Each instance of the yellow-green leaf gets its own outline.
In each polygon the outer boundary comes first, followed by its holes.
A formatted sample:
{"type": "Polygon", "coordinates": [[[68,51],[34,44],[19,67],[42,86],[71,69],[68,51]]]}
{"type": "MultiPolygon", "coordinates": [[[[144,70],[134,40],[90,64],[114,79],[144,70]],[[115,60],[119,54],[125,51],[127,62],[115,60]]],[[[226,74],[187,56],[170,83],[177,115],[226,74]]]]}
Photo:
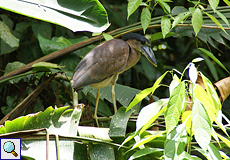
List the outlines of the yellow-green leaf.
{"type": "Polygon", "coordinates": [[[151,19],[151,14],[148,8],[146,7],[142,10],[141,17],[141,24],[144,32],[145,34],[145,31],[148,27],[150,23],[151,19]]]}
{"type": "Polygon", "coordinates": [[[223,30],[228,36],[228,34],[220,23],[215,17],[211,15],[206,12],[204,12],[217,26],[221,28],[221,30],[223,30]]]}
{"type": "Polygon", "coordinates": [[[161,27],[163,38],[164,40],[166,36],[170,31],[171,29],[170,30],[171,26],[171,22],[170,19],[166,16],[164,16],[166,15],[162,16],[161,23],[161,27]]]}
{"type": "Polygon", "coordinates": [[[201,28],[203,22],[203,18],[201,10],[199,8],[195,8],[197,9],[193,12],[192,17],[192,23],[195,34],[197,37],[197,35],[201,28]]]}

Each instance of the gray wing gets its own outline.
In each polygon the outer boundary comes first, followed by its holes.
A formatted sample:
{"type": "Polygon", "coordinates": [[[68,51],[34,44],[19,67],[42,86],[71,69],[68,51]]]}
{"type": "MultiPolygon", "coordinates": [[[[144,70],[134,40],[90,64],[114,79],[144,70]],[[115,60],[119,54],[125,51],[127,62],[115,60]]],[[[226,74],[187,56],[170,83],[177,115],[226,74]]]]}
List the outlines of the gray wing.
{"type": "Polygon", "coordinates": [[[80,90],[84,88],[85,86],[100,82],[105,79],[115,74],[124,70],[127,64],[127,61],[129,56],[130,48],[128,44],[125,41],[117,39],[114,39],[103,43],[96,47],[87,54],[81,61],[76,68],[73,77],[73,82],[72,87],[76,90],[80,90]]]}

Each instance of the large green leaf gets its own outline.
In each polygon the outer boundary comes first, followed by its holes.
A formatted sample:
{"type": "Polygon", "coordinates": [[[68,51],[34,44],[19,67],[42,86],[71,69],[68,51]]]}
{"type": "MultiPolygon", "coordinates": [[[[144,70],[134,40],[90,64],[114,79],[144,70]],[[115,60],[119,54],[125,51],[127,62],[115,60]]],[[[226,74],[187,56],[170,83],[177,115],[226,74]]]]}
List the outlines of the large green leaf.
{"type": "Polygon", "coordinates": [[[203,18],[201,10],[198,8],[197,8],[192,15],[192,22],[196,37],[201,28],[203,22],[203,18]]]}
{"type": "Polygon", "coordinates": [[[151,20],[151,14],[148,8],[147,7],[143,9],[141,15],[141,24],[144,32],[145,34],[145,31],[149,25],[151,20]]]}
{"type": "Polygon", "coordinates": [[[137,95],[136,96],[133,100],[129,105],[126,110],[129,110],[130,109],[140,102],[147,96],[151,93],[152,93],[161,85],[159,85],[162,80],[168,72],[165,72],[164,74],[159,77],[151,88],[148,88],[142,91],[137,95]]]}
{"type": "Polygon", "coordinates": [[[179,159],[179,157],[183,152],[186,146],[187,140],[187,135],[186,128],[184,124],[180,124],[175,128],[168,134],[167,139],[165,143],[164,149],[165,157],[166,160],[175,159],[179,159]]]}
{"type": "Polygon", "coordinates": [[[127,11],[128,11],[127,19],[129,19],[129,16],[135,12],[133,11],[137,11],[136,10],[139,6],[141,4],[142,0],[130,0],[128,3],[127,11]]]}
{"type": "Polygon", "coordinates": [[[192,110],[191,117],[192,115],[192,130],[193,128],[195,138],[200,147],[205,151],[208,149],[208,146],[211,140],[211,132],[212,134],[211,127],[211,122],[209,118],[208,114],[205,108],[201,102],[199,100],[195,99],[194,100],[194,104],[192,110]]]}
{"type": "Polygon", "coordinates": [[[169,32],[170,32],[171,28],[171,23],[170,19],[166,16],[164,15],[161,20],[161,28],[163,37],[164,39],[169,32]]]}
{"type": "Polygon", "coordinates": [[[125,113],[126,109],[125,107],[121,107],[121,109],[120,107],[114,116],[113,114],[113,117],[110,123],[110,128],[109,135],[112,137],[125,137],[126,133],[127,124],[130,116],[132,113],[132,112],[130,109],[127,113],[126,111],[125,113]]]}
{"type": "Polygon", "coordinates": [[[178,123],[181,112],[181,110],[184,110],[184,107],[185,103],[184,103],[187,98],[186,99],[185,88],[185,84],[183,80],[182,82],[180,82],[178,86],[174,89],[171,96],[170,97],[165,114],[166,127],[167,133],[168,133],[175,128],[178,123]]]}
{"type": "Polygon", "coordinates": [[[0,38],[11,47],[18,47],[19,45],[19,39],[14,36],[11,32],[9,27],[2,21],[0,21],[0,38]]]}
{"type": "Polygon", "coordinates": [[[76,31],[84,31],[97,32],[101,32],[105,30],[109,27],[108,19],[106,11],[98,0],[90,0],[86,1],[82,0],[47,0],[43,1],[37,0],[9,0],[5,1],[0,1],[0,8],[6,9],[16,13],[28,16],[34,18],[49,22],[63,26],[70,29],[75,32],[76,31]]]}

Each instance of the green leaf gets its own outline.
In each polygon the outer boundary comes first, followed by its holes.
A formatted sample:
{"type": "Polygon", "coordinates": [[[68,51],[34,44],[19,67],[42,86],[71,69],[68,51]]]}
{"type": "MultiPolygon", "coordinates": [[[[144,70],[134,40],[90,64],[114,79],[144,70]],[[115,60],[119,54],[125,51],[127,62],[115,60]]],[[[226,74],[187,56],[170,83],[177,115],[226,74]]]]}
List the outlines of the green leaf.
{"type": "Polygon", "coordinates": [[[200,50],[205,53],[205,54],[211,58],[220,66],[228,73],[230,74],[229,72],[225,67],[213,54],[207,50],[203,48],[197,48],[200,50]]]}
{"type": "Polygon", "coordinates": [[[172,28],[173,28],[178,24],[184,21],[184,19],[185,19],[192,13],[188,11],[189,12],[185,12],[181,13],[175,17],[175,18],[172,24],[172,28]]]}
{"type": "Polygon", "coordinates": [[[0,21],[0,38],[11,47],[13,48],[14,47],[18,47],[19,45],[19,39],[14,36],[11,32],[9,27],[2,21],[0,21]]]}
{"type": "Polygon", "coordinates": [[[200,54],[203,58],[209,69],[212,75],[216,82],[217,80],[218,82],[218,75],[215,67],[211,60],[208,58],[208,56],[200,54]]]}
{"type": "Polygon", "coordinates": [[[44,67],[49,69],[52,68],[62,68],[66,66],[60,66],[56,64],[48,62],[39,62],[34,64],[33,63],[32,67],[44,67]]]}
{"type": "Polygon", "coordinates": [[[201,28],[203,22],[203,18],[201,10],[199,8],[195,8],[197,9],[193,12],[192,17],[192,23],[194,30],[196,37],[201,28]]]}
{"type": "Polygon", "coordinates": [[[42,2],[40,0],[26,1],[22,1],[8,0],[6,1],[0,1],[0,7],[6,10],[9,10],[16,13],[24,15],[41,20],[63,26],[75,32],[77,31],[81,31],[100,32],[106,30],[109,26],[108,19],[106,11],[98,0],[87,0],[89,1],[81,0],[57,0],[49,1],[51,0],[46,0],[42,2]]]}
{"type": "Polygon", "coordinates": [[[216,111],[221,110],[222,106],[220,100],[216,91],[213,85],[212,86],[212,82],[200,72],[200,74],[204,83],[205,87],[206,90],[210,98],[211,101],[212,99],[212,104],[213,104],[216,110],[216,111]]]}
{"type": "Polygon", "coordinates": [[[213,101],[213,98],[209,96],[207,92],[199,85],[196,85],[194,89],[194,94],[195,98],[197,98],[204,106],[207,111],[208,114],[210,119],[211,119],[212,123],[215,119],[215,115],[218,111],[215,107],[215,105],[213,101]]]}
{"type": "MultiPolygon", "coordinates": [[[[25,66],[25,64],[21,62],[17,61],[10,63],[8,63],[5,68],[5,73],[3,74],[7,74],[15,70],[24,66],[25,66]]],[[[9,81],[9,82],[13,84],[14,83],[18,83],[22,78],[23,80],[24,76],[19,76],[21,77],[15,78],[13,79],[9,81]]]]}
{"type": "Polygon", "coordinates": [[[180,124],[169,133],[166,140],[164,148],[164,154],[167,160],[168,159],[179,159],[179,157],[183,152],[185,149],[187,141],[187,134],[185,124],[180,124]]]}
{"type": "Polygon", "coordinates": [[[163,38],[164,40],[166,36],[170,31],[171,29],[170,30],[171,26],[171,22],[170,19],[166,16],[164,16],[166,15],[162,16],[161,23],[161,27],[163,38]]]}
{"type": "Polygon", "coordinates": [[[129,19],[130,15],[134,13],[135,10],[136,12],[136,10],[140,5],[142,2],[142,0],[129,0],[128,2],[127,13],[128,11],[127,19],[129,19]]]}
{"type": "Polygon", "coordinates": [[[143,99],[151,93],[152,93],[158,88],[160,83],[165,76],[168,72],[166,72],[158,78],[155,82],[153,86],[154,87],[148,88],[140,92],[133,100],[129,105],[126,110],[127,111],[143,100],[143,99]]]}
{"type": "Polygon", "coordinates": [[[108,41],[112,39],[114,39],[111,35],[104,33],[102,34],[105,40],[108,41]]]}
{"type": "Polygon", "coordinates": [[[214,12],[215,10],[216,12],[216,7],[218,6],[219,2],[219,0],[208,0],[208,1],[210,5],[214,12]]]}
{"type": "Polygon", "coordinates": [[[215,11],[217,14],[228,26],[229,28],[229,24],[228,19],[223,15],[225,14],[223,14],[217,10],[215,11]]]}
{"type": "Polygon", "coordinates": [[[156,152],[162,152],[163,150],[164,149],[156,148],[144,148],[134,153],[128,160],[131,160],[145,156],[156,152]]]}
{"type": "Polygon", "coordinates": [[[170,97],[167,107],[167,109],[165,113],[165,117],[166,127],[167,135],[171,130],[175,129],[174,128],[178,123],[181,112],[184,108],[184,102],[187,98],[186,99],[185,88],[185,84],[183,80],[173,91],[171,96],[170,97]]]}
{"type": "Polygon", "coordinates": [[[192,110],[191,117],[192,115],[192,128],[194,132],[194,135],[196,140],[199,145],[204,151],[208,149],[207,148],[211,140],[211,132],[212,134],[211,127],[211,122],[207,113],[207,112],[202,104],[199,100],[195,99],[194,100],[194,104],[192,110]]]}
{"type": "Polygon", "coordinates": [[[227,34],[228,34],[220,23],[215,17],[211,15],[206,12],[204,12],[217,26],[221,28],[221,30],[222,30],[227,34]]]}
{"type": "Polygon", "coordinates": [[[151,117],[154,117],[162,108],[163,104],[167,103],[168,101],[168,99],[161,99],[148,105],[142,108],[138,116],[136,123],[136,132],[146,124],[149,123],[147,122],[153,118],[151,117]]]}
{"type": "Polygon", "coordinates": [[[125,137],[126,133],[127,124],[130,116],[131,115],[133,111],[129,110],[130,111],[126,112],[125,113],[126,109],[125,107],[120,107],[122,108],[119,108],[115,115],[114,114],[110,123],[110,128],[109,133],[110,137],[125,137]]]}
{"type": "Polygon", "coordinates": [[[166,14],[170,14],[171,10],[170,6],[165,2],[171,2],[171,1],[157,0],[155,1],[159,3],[159,4],[163,9],[166,14]]]}
{"type": "Polygon", "coordinates": [[[227,0],[222,0],[227,4],[230,8],[230,2],[227,0]]]}
{"type": "Polygon", "coordinates": [[[89,155],[91,160],[100,160],[98,159],[104,160],[102,159],[114,160],[115,158],[114,152],[114,148],[113,148],[110,146],[99,144],[94,144],[90,143],[89,146],[89,155]]]}
{"type": "Polygon", "coordinates": [[[166,132],[164,131],[156,131],[156,134],[154,134],[142,139],[134,144],[131,149],[134,149],[140,146],[150,142],[151,141],[156,138],[160,136],[166,132]]]}
{"type": "Polygon", "coordinates": [[[142,10],[141,17],[141,24],[145,35],[145,32],[149,25],[151,20],[151,14],[148,8],[146,7],[142,10]]]}
{"type": "MultiPolygon", "coordinates": [[[[152,33],[151,40],[151,41],[160,40],[158,39],[163,39],[163,33],[162,32],[158,32],[153,34],[152,33]]],[[[166,38],[167,38],[172,36],[176,33],[170,32],[166,35],[165,39],[166,38]]]]}
{"type": "Polygon", "coordinates": [[[165,106],[164,107],[163,106],[159,112],[158,112],[147,121],[145,125],[144,123],[144,126],[141,128],[140,133],[141,134],[148,129],[157,118],[164,112],[166,112],[164,111],[168,108],[165,106]]]}

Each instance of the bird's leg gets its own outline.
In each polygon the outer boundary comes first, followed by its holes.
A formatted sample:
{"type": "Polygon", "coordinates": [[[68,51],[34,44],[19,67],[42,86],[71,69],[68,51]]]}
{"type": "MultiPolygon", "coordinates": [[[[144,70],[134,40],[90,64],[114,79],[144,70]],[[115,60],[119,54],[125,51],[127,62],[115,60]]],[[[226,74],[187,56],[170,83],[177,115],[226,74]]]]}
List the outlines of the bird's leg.
{"type": "Polygon", "coordinates": [[[99,126],[97,114],[97,110],[100,96],[100,89],[98,89],[96,97],[96,101],[95,110],[93,118],[95,119],[97,126],[98,128],[99,126]]]}
{"type": "Polygon", "coordinates": [[[113,103],[114,109],[114,113],[116,113],[117,109],[115,97],[115,84],[112,84],[111,93],[113,103]]]}

